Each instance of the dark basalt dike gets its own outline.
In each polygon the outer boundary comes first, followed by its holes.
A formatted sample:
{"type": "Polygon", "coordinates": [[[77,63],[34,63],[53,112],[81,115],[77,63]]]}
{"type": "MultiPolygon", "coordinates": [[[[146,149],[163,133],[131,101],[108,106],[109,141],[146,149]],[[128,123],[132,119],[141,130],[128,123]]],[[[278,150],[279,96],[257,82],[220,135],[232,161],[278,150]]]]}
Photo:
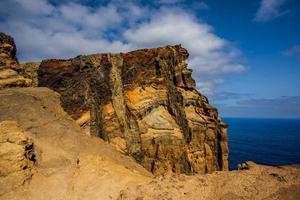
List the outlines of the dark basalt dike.
{"type": "MultiPolygon", "coordinates": [[[[219,170],[228,170],[227,125],[219,118],[217,110],[210,105],[206,97],[198,92],[195,87],[195,82],[191,76],[192,72],[187,65],[188,51],[179,45],[137,50],[128,53],[112,54],[108,53],[79,56],[65,60],[53,59],[35,63],[22,64],[12,68],[2,67],[0,70],[13,70],[18,73],[18,77],[27,80],[21,85],[9,82],[0,83],[0,87],[23,86],[40,87],[49,87],[60,94],[62,105],[66,112],[90,135],[99,137],[115,146],[119,151],[131,155],[136,161],[155,174],[161,174],[166,172],[191,174],[196,173],[209,173],[219,170]]],[[[14,51],[11,54],[14,59],[14,51]]]]}

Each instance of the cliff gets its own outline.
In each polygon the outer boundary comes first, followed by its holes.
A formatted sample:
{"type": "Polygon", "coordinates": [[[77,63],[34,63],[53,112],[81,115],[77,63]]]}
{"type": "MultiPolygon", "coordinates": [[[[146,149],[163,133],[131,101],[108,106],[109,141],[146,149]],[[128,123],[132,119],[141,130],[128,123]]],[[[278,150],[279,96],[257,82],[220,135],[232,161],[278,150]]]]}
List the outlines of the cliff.
{"type": "Polygon", "coordinates": [[[300,198],[300,168],[292,167],[272,167],[257,165],[253,163],[242,164],[246,170],[232,171],[219,171],[208,174],[196,174],[192,176],[181,174],[171,176],[167,174],[154,177],[131,158],[119,152],[108,143],[99,138],[88,136],[64,110],[60,105],[60,95],[47,88],[13,88],[0,90],[0,199],[7,200],[21,199],[26,200],[76,200],[93,199],[108,200],[112,199],[125,200],[133,199],[156,200],[182,199],[195,200],[213,200],[220,199],[224,200],[247,199],[267,200],[282,199],[296,200],[300,198]]]}
{"type": "Polygon", "coordinates": [[[241,164],[238,171],[228,172],[227,127],[218,116],[217,110],[209,105],[207,98],[197,91],[186,62],[188,55],[187,51],[179,45],[139,50],[123,54],[97,54],[77,57],[66,60],[48,60],[40,62],[19,64],[15,56],[16,48],[12,38],[0,32],[0,61],[0,199],[6,200],[15,199],[64,199],[80,200],[85,199],[156,199],[160,200],[179,199],[206,199],[211,200],[220,199],[224,200],[239,199],[300,199],[300,167],[268,167],[249,162],[241,164]]]}
{"type": "Polygon", "coordinates": [[[195,87],[195,82],[191,76],[192,71],[187,67],[186,61],[189,53],[179,45],[150,49],[144,49],[122,54],[97,54],[77,57],[66,60],[46,60],[41,62],[38,72],[38,86],[48,87],[60,93],[63,107],[67,112],[85,128],[90,135],[97,136],[113,144],[122,151],[127,153],[133,157],[147,169],[155,174],[160,174],[165,172],[186,173],[210,173],[217,170],[228,170],[227,127],[218,116],[217,110],[209,105],[207,98],[198,92],[195,87]]]}
{"type": "Polygon", "coordinates": [[[32,63],[18,64],[16,57],[16,49],[14,41],[11,37],[1,33],[2,43],[1,52],[5,52],[0,69],[0,88],[19,87],[49,87],[60,94],[63,108],[90,135],[99,137],[112,144],[119,150],[130,155],[147,169],[155,174],[161,174],[166,172],[191,174],[196,173],[209,173],[219,170],[228,170],[227,126],[218,116],[217,110],[209,105],[207,98],[198,92],[195,87],[195,82],[191,76],[192,71],[188,67],[186,63],[188,56],[188,51],[179,45],[150,49],[144,49],[122,54],[97,54],[77,57],[66,60],[46,60],[39,63],[32,63]]]}
{"type": "Polygon", "coordinates": [[[0,199],[6,200],[13,199],[61,199],[65,200],[70,199],[116,199],[123,188],[140,184],[152,178],[151,173],[135,162],[132,158],[120,153],[113,147],[99,138],[87,136],[70,116],[66,113],[60,105],[60,95],[57,93],[47,88],[38,88],[28,87],[26,88],[10,88],[0,90],[0,199]]]}

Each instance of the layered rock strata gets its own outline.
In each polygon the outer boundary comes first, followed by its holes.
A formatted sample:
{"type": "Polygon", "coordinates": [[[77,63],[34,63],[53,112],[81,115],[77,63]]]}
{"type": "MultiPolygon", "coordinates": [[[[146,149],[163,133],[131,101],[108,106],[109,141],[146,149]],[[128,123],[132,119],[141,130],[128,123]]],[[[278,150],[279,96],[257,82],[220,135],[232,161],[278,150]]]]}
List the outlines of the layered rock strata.
{"type": "Polygon", "coordinates": [[[0,33],[0,67],[2,66],[6,66],[17,65],[18,63],[18,61],[16,57],[16,46],[13,38],[12,37],[1,32],[0,33]]]}
{"type": "Polygon", "coordinates": [[[32,86],[34,82],[34,77],[30,74],[34,74],[37,70],[32,66],[34,65],[30,63],[28,64],[19,64],[17,59],[16,56],[16,46],[14,41],[13,38],[1,32],[0,33],[0,89],[4,88],[15,87],[25,87],[32,86]]]}
{"type": "Polygon", "coordinates": [[[115,148],[106,142],[99,138],[86,135],[70,116],[66,114],[60,104],[60,95],[53,91],[47,88],[37,87],[28,87],[24,88],[9,88],[0,90],[0,200],[19,199],[32,199],[55,200],[60,199],[64,200],[69,199],[75,200],[90,199],[116,199],[120,190],[129,186],[139,184],[150,179],[153,176],[144,168],[135,162],[135,160],[115,150],[115,148]]]}
{"type": "MultiPolygon", "coordinates": [[[[166,200],[173,199],[204,200],[262,199],[266,200],[283,199],[300,200],[300,167],[272,167],[257,165],[251,162],[242,164],[244,170],[225,172],[218,172],[207,175],[198,174],[193,176],[187,176],[183,174],[172,176],[153,176],[131,158],[117,151],[109,144],[97,137],[92,137],[85,135],[82,129],[64,111],[60,104],[60,95],[47,88],[32,88],[13,88],[0,90],[0,138],[10,138],[3,141],[19,141],[10,144],[14,145],[20,142],[29,144],[34,143],[34,167],[30,164],[31,160],[29,158],[27,167],[15,168],[18,163],[26,163],[14,158],[22,158],[23,153],[13,153],[8,156],[0,156],[0,172],[6,170],[0,177],[0,200],[14,200],[18,199],[27,200],[45,200],[70,199],[74,200],[97,199],[105,200],[122,199],[166,200]],[[10,167],[4,168],[2,163],[6,161],[9,156],[9,162],[10,167]],[[14,179],[2,179],[5,172],[14,179]],[[20,133],[21,139],[15,139],[20,133]],[[16,169],[19,173],[10,173],[16,169]],[[23,176],[24,172],[30,172],[26,176],[23,176]]],[[[6,149],[1,146],[0,151],[6,149]]],[[[18,166],[27,166],[22,164],[18,166]]]]}
{"type": "Polygon", "coordinates": [[[198,92],[195,87],[195,82],[191,76],[192,71],[187,66],[186,61],[189,53],[179,45],[159,48],[139,50],[123,54],[97,54],[77,57],[66,60],[46,60],[39,64],[36,83],[40,86],[46,86],[60,93],[63,107],[89,134],[97,136],[115,145],[119,150],[127,153],[133,157],[147,169],[156,174],[168,172],[181,173],[208,173],[218,170],[228,170],[227,126],[218,116],[217,110],[209,105],[207,98],[198,92]]]}

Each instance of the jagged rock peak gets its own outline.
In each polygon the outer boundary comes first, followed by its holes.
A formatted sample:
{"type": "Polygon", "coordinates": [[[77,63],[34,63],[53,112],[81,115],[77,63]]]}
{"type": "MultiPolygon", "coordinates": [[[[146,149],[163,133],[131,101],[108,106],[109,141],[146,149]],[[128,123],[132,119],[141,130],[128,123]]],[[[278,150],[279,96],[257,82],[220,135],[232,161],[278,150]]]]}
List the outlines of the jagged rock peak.
{"type": "Polygon", "coordinates": [[[15,65],[18,64],[18,61],[16,57],[16,46],[14,40],[11,36],[7,35],[4,33],[0,32],[0,67],[7,66],[15,65]]]}
{"type": "Polygon", "coordinates": [[[194,81],[191,76],[192,70],[188,68],[186,61],[188,57],[188,51],[179,45],[137,50],[128,53],[112,54],[108,53],[79,56],[65,60],[58,59],[42,61],[39,67],[37,77],[39,86],[45,86],[53,89],[61,94],[62,104],[65,110],[84,128],[88,134],[98,136],[116,146],[119,150],[132,156],[147,169],[156,174],[160,174],[168,172],[175,173],[208,173],[218,170],[228,170],[227,126],[218,116],[217,110],[209,105],[207,98],[196,90],[194,81]]]}
{"type": "Polygon", "coordinates": [[[13,38],[12,37],[1,32],[0,33],[0,89],[14,87],[27,87],[31,86],[36,85],[35,82],[34,75],[36,71],[37,64],[33,63],[23,64],[19,64],[17,59],[16,56],[16,46],[13,38]]]}

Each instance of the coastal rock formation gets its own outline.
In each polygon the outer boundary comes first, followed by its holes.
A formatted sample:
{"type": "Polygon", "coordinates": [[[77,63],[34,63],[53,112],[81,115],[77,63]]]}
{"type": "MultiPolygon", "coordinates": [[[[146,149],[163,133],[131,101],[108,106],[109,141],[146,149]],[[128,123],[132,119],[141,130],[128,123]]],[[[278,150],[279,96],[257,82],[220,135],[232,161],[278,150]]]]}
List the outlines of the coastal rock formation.
{"type": "Polygon", "coordinates": [[[60,93],[63,107],[89,135],[98,136],[114,145],[119,151],[129,154],[150,171],[156,174],[168,172],[179,173],[209,173],[213,171],[228,169],[227,127],[218,116],[217,110],[209,105],[207,98],[199,93],[195,88],[195,83],[191,76],[191,71],[187,66],[186,61],[188,54],[186,50],[179,45],[160,48],[139,50],[123,54],[97,54],[86,56],[80,56],[67,60],[46,60],[42,62],[19,64],[16,58],[16,49],[13,38],[1,33],[1,51],[0,88],[46,86],[60,93]]]}
{"type": "Polygon", "coordinates": [[[1,195],[21,185],[28,179],[32,176],[32,169],[35,161],[35,157],[32,140],[28,136],[18,125],[15,121],[2,121],[0,124],[0,195],[1,195]]]}
{"type": "Polygon", "coordinates": [[[12,68],[6,67],[2,67],[4,68],[0,68],[0,89],[4,88],[17,87],[28,87],[32,85],[32,81],[30,78],[26,78],[18,73],[17,71],[12,68]]]}
{"type": "Polygon", "coordinates": [[[120,190],[133,184],[135,185],[150,179],[152,174],[135,162],[132,158],[118,152],[111,145],[99,138],[86,135],[70,116],[68,116],[60,105],[60,98],[59,94],[47,88],[40,88],[28,87],[26,88],[10,88],[0,90],[0,194],[0,199],[53,199],[116,199],[120,190]],[[34,142],[34,155],[31,147],[34,142]],[[34,161],[34,170],[31,170],[33,165],[34,161]]]}
{"type": "Polygon", "coordinates": [[[16,46],[14,41],[13,38],[5,34],[0,32],[0,89],[2,88],[15,87],[26,87],[31,86],[34,79],[30,77],[26,78],[27,77],[22,76],[23,69],[28,69],[27,65],[19,65],[18,61],[16,57],[16,46]]]}
{"type": "MultiPolygon", "coordinates": [[[[60,95],[47,88],[11,88],[0,90],[0,111],[1,133],[6,132],[12,139],[16,132],[20,134],[25,131],[27,140],[17,140],[34,142],[34,153],[35,157],[34,168],[29,174],[30,179],[24,183],[24,179],[13,179],[17,182],[2,181],[0,199],[7,200],[21,199],[26,200],[55,200],[60,199],[65,200],[70,199],[74,200],[95,199],[107,200],[112,199],[147,199],[167,200],[171,198],[175,200],[187,199],[192,200],[211,200],[220,199],[224,200],[243,199],[259,199],[263,200],[286,199],[295,200],[300,198],[300,167],[271,167],[258,165],[250,162],[246,163],[248,170],[214,172],[210,174],[189,176],[183,174],[175,176],[166,175],[154,177],[131,158],[115,150],[111,145],[99,138],[87,136],[71,117],[66,114],[60,104],[60,95]]],[[[3,170],[4,157],[0,155],[0,169],[3,170]]],[[[4,177],[1,173],[0,179],[4,177]]],[[[13,139],[9,141],[18,141],[13,139]]],[[[26,171],[31,165],[26,169],[22,169],[26,171]]]]}
{"type": "Polygon", "coordinates": [[[155,174],[161,174],[166,172],[177,173],[210,173],[217,170],[228,170],[227,126],[218,116],[217,110],[209,105],[207,98],[198,92],[195,87],[195,82],[191,76],[192,71],[187,67],[186,61],[189,53],[179,45],[159,48],[139,50],[123,54],[97,54],[85,56],[80,56],[66,60],[43,60],[38,68],[37,82],[39,86],[48,87],[60,93],[63,107],[90,135],[98,136],[116,146],[120,151],[128,153],[147,169],[155,174]]]}
{"type": "MultiPolygon", "coordinates": [[[[37,63],[14,64],[11,60],[0,67],[0,200],[20,200],[95,199],[108,200],[115,199],[158,200],[181,199],[210,200],[255,199],[268,200],[279,199],[296,200],[300,199],[300,168],[296,166],[284,167],[273,167],[258,165],[252,162],[241,163],[238,171],[215,171],[227,169],[228,155],[226,126],[218,116],[216,109],[212,108],[205,97],[196,91],[191,72],[185,63],[188,55],[185,49],[178,46],[168,46],[163,48],[139,50],[125,54],[98,54],[87,56],[81,56],[67,60],[50,60],[37,63]],[[28,84],[18,84],[12,81],[8,83],[4,81],[13,77],[27,79],[28,84]],[[199,173],[192,176],[181,174],[174,176],[164,172],[199,173]],[[154,176],[135,161],[142,164],[149,170],[163,176],[154,176]],[[59,92],[43,87],[31,87],[45,85],[59,92]],[[209,175],[200,173],[211,172],[209,175]],[[87,133],[98,137],[91,137],[87,133]]],[[[14,61],[14,54],[10,53],[10,58],[14,61]]]]}
{"type": "Polygon", "coordinates": [[[18,61],[16,57],[16,46],[13,38],[12,37],[1,32],[0,33],[0,67],[7,66],[17,65],[18,63],[18,61]]]}

